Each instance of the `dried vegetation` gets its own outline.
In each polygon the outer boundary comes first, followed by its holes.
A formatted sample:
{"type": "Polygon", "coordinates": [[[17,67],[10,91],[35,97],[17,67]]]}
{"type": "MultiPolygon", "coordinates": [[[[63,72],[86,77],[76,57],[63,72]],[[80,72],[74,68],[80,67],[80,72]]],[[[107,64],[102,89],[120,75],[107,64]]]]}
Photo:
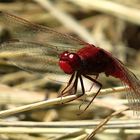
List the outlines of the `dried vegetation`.
{"type": "MultiPolygon", "coordinates": [[[[101,92],[97,99],[95,99],[90,108],[80,115],[76,114],[80,112],[79,105],[88,103],[92,97],[96,89],[96,87],[83,98],[84,100],[78,100],[70,102],[71,103],[61,104],[72,98],[73,99],[75,95],[62,98],[56,98],[65,85],[66,78],[65,75],[60,75],[56,72],[53,74],[40,75],[27,73],[8,63],[6,61],[4,56],[0,58],[0,109],[1,107],[0,116],[0,139],[3,140],[75,140],[92,139],[103,140],[107,139],[118,140],[133,140],[140,139],[140,122],[139,120],[128,107],[128,103],[125,97],[125,90],[120,81],[110,77],[100,76],[99,81],[103,84],[104,88],[101,92]]],[[[111,52],[120,59],[138,76],[140,76],[140,54],[139,50],[140,46],[140,4],[139,0],[64,0],[54,1],[44,0],[34,0],[30,1],[12,0],[1,1],[0,4],[0,10],[9,12],[13,12],[17,14],[21,17],[29,20],[29,21],[48,26],[60,32],[70,34],[74,36],[77,36],[88,42],[93,43],[111,52]]],[[[6,25],[4,26],[0,23],[0,38],[6,38],[13,34],[6,29],[6,25]]],[[[85,84],[89,86],[88,80],[85,84]]],[[[54,71],[58,68],[55,66],[54,71]]],[[[82,105],[81,110],[84,105],[82,105]]]]}

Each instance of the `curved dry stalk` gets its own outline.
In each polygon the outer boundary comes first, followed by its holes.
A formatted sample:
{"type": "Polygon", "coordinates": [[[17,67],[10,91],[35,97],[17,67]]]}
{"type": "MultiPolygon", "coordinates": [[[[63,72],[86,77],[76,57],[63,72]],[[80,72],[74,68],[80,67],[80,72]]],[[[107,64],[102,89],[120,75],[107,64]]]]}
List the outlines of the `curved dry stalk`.
{"type": "MultiPolygon", "coordinates": [[[[77,99],[77,95],[69,95],[71,96],[62,97],[48,100],[44,101],[39,101],[41,102],[34,103],[27,105],[22,106],[11,109],[5,110],[0,112],[0,118],[5,117],[16,114],[17,113],[23,112],[35,109],[37,109],[50,106],[52,105],[59,104],[74,100],[76,97],[77,99]]],[[[104,93],[105,95],[105,91],[111,93],[119,91],[117,92],[120,92],[121,91],[122,93],[122,89],[124,92],[125,88],[126,87],[119,87],[115,88],[111,88],[102,90],[101,91],[100,93],[104,93]]],[[[86,93],[84,96],[94,96],[91,94],[87,95],[86,93]]],[[[94,94],[96,94],[95,92],[94,94]]]]}
{"type": "Polygon", "coordinates": [[[0,118],[9,116],[10,115],[11,115],[22,112],[31,110],[36,109],[42,108],[45,107],[52,105],[59,104],[64,102],[68,102],[68,101],[76,98],[76,95],[72,95],[70,96],[65,97],[61,98],[63,97],[48,100],[44,101],[42,101],[35,103],[31,104],[18,107],[11,109],[5,110],[0,112],[0,118]]]}
{"type": "Polygon", "coordinates": [[[123,112],[124,111],[128,110],[130,108],[124,108],[126,109],[122,109],[117,111],[113,113],[107,117],[102,121],[99,123],[100,124],[96,126],[91,134],[89,134],[85,140],[90,140],[94,137],[97,132],[98,134],[98,132],[110,119],[115,116],[123,112]]]}

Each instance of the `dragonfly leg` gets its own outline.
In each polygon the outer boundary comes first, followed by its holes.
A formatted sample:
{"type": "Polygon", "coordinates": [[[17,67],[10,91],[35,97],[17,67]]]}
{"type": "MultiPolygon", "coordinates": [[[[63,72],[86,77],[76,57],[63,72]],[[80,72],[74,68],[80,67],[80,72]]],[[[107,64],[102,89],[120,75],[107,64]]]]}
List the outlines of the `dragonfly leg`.
{"type": "MultiPolygon", "coordinates": [[[[75,94],[77,95],[75,98],[70,100],[64,103],[70,102],[79,98],[85,94],[85,90],[82,77],[80,76],[82,75],[77,74],[76,77],[75,81],[74,86],[76,89],[74,93],[75,94]],[[76,94],[77,90],[78,77],[79,79],[80,77],[80,81],[82,90],[82,94],[76,94]]],[[[80,104],[80,106],[81,106],[81,105],[80,104]]]]}
{"type": "Polygon", "coordinates": [[[75,80],[73,84],[72,83],[72,87],[69,87],[71,88],[67,90],[64,95],[66,96],[69,95],[74,95],[77,91],[78,78],[78,74],[76,74],[75,80]]]}
{"type": "MultiPolygon", "coordinates": [[[[79,78],[80,77],[81,86],[82,90],[82,94],[78,95],[78,97],[76,98],[78,98],[84,95],[85,94],[85,90],[83,80],[80,74],[79,78]]],[[[83,101],[79,106],[79,111],[80,109],[83,104],[85,100],[84,98],[83,101]]]]}
{"type": "Polygon", "coordinates": [[[96,93],[92,99],[85,108],[82,112],[81,111],[79,115],[85,111],[87,110],[87,109],[93,101],[97,96],[100,91],[102,87],[102,84],[97,81],[89,76],[85,75],[83,75],[84,77],[90,80],[98,85],[99,87],[98,91],[96,93]]]}
{"type": "Polygon", "coordinates": [[[68,91],[67,90],[70,86],[71,85],[73,80],[74,80],[75,73],[73,73],[67,85],[60,93],[61,94],[57,96],[59,97],[63,97],[68,91]]]}
{"type": "MultiPolygon", "coordinates": [[[[92,84],[89,90],[85,91],[87,92],[90,92],[93,87],[95,84],[95,82],[92,82],[92,84]]],[[[97,80],[99,76],[99,74],[97,74],[94,80],[97,80]]]]}

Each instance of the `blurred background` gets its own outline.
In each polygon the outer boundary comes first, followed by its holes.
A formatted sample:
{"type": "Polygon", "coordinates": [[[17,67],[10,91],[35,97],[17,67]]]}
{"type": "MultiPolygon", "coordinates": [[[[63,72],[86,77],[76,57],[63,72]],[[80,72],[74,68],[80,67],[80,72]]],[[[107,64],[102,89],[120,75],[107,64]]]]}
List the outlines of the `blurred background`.
{"type": "MultiPolygon", "coordinates": [[[[59,32],[71,35],[102,48],[110,52],[119,59],[133,72],[139,77],[140,75],[140,0],[69,0],[15,0],[0,0],[0,11],[3,11],[14,14],[31,22],[49,27],[59,32]]],[[[78,100],[65,104],[54,105],[40,109],[37,109],[26,112],[16,114],[2,119],[0,123],[0,126],[4,126],[0,130],[0,140],[56,140],[60,139],[69,140],[71,139],[80,140],[84,139],[99,122],[107,117],[113,112],[128,106],[128,104],[124,94],[115,93],[104,96],[100,96],[82,115],[78,116],[79,106],[83,101],[78,100]]],[[[0,109],[3,110],[14,108],[20,106],[45,100],[52,98],[56,98],[60,92],[65,86],[68,79],[64,73],[57,73],[58,66],[53,67],[54,72],[47,74],[39,74],[26,72],[7,62],[5,56],[4,58],[0,57],[0,109]]],[[[140,124],[139,120],[135,120],[132,112],[127,111],[113,117],[109,124],[105,125],[104,128],[95,135],[94,139],[103,140],[111,138],[113,140],[140,140],[140,124]]],[[[102,84],[104,89],[122,86],[121,82],[117,79],[103,75],[101,75],[98,80],[102,84]]],[[[14,31],[18,32],[19,29],[14,28],[13,32],[9,31],[7,26],[0,21],[0,40],[11,37],[14,31]]],[[[84,85],[92,84],[87,81],[84,85]]]]}

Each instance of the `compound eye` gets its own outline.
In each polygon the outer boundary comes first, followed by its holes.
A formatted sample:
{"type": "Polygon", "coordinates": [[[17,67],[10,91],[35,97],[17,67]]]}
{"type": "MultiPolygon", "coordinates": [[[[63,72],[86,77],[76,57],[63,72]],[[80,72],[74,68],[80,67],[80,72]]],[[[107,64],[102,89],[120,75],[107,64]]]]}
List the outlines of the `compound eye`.
{"type": "Polygon", "coordinates": [[[60,67],[65,73],[70,74],[71,74],[75,71],[79,69],[80,69],[81,60],[79,56],[78,55],[74,53],[70,53],[66,51],[67,52],[63,52],[60,56],[59,65],[60,67]]]}
{"type": "Polygon", "coordinates": [[[81,61],[80,57],[76,54],[74,53],[70,53],[68,57],[70,62],[74,69],[77,69],[80,65],[81,61]]]}
{"type": "Polygon", "coordinates": [[[69,59],[69,60],[74,61],[79,61],[80,59],[80,58],[77,54],[73,53],[71,53],[68,55],[69,59]]]}
{"type": "Polygon", "coordinates": [[[69,53],[69,58],[73,60],[74,58],[75,60],[75,54],[71,53],[70,55],[69,53]]]}
{"type": "Polygon", "coordinates": [[[64,52],[63,56],[68,56],[69,52],[64,52]]]}
{"type": "Polygon", "coordinates": [[[60,54],[60,59],[62,59],[68,57],[69,53],[70,52],[66,51],[60,54]]]}

